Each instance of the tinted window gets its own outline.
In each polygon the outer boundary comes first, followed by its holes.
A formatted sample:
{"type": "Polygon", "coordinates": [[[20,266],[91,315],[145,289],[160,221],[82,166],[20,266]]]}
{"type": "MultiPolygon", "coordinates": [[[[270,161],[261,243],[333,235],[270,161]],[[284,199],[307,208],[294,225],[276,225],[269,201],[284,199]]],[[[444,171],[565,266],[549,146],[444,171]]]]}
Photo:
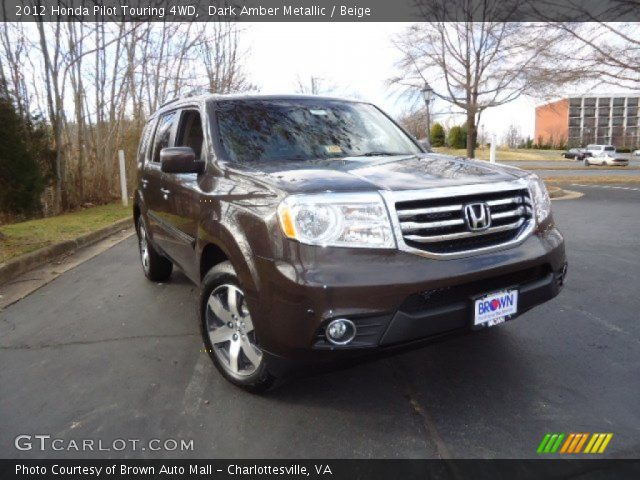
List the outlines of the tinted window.
{"type": "Polygon", "coordinates": [[[419,148],[390,120],[376,108],[367,104],[336,101],[302,100],[256,100],[220,102],[217,107],[217,117],[221,142],[231,161],[244,163],[258,161],[295,161],[381,154],[414,154],[420,152],[419,148]]]}
{"type": "Polygon", "coordinates": [[[615,147],[611,146],[606,146],[605,148],[604,146],[604,151],[615,151],[615,147]]]}
{"type": "Polygon", "coordinates": [[[171,131],[176,112],[171,112],[161,116],[158,122],[154,143],[153,162],[160,162],[160,150],[169,146],[171,131]]]}
{"type": "Polygon", "coordinates": [[[146,160],[147,156],[150,138],[153,131],[152,122],[148,122],[144,128],[140,142],[138,154],[138,161],[141,165],[146,160]]]}
{"type": "Polygon", "coordinates": [[[200,158],[203,141],[203,132],[201,118],[199,112],[195,110],[182,111],[180,123],[178,127],[178,132],[176,138],[175,146],[187,146],[192,148],[195,152],[196,158],[200,158]]]}

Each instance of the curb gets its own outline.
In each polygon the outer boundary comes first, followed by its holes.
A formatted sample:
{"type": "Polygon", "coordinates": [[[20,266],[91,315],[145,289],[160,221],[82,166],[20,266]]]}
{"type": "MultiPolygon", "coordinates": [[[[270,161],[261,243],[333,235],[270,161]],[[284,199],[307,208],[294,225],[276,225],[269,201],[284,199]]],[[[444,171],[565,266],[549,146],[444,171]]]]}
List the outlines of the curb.
{"type": "Polygon", "coordinates": [[[93,244],[125,228],[132,226],[132,218],[125,218],[105,227],[76,238],[47,246],[10,260],[0,265],[0,285],[21,274],[31,270],[48,262],[57,257],[75,250],[79,248],[93,244]]]}
{"type": "Polygon", "coordinates": [[[575,191],[563,189],[559,187],[555,186],[548,186],[549,195],[552,201],[561,200],[565,200],[576,199],[582,197],[583,193],[575,191]]]}

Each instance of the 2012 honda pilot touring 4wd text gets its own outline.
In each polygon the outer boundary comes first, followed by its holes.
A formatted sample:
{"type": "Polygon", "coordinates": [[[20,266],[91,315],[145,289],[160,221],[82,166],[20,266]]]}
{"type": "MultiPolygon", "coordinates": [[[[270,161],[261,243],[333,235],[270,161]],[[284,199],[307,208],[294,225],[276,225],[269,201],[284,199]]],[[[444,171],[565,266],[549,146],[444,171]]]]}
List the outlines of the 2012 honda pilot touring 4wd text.
{"type": "Polygon", "coordinates": [[[317,364],[415,344],[446,334],[483,328],[504,322],[559,294],[566,272],[564,241],[553,221],[548,194],[540,178],[518,169],[427,152],[388,116],[371,104],[330,98],[295,96],[208,96],[183,98],[163,105],[150,119],[143,132],[138,155],[139,180],[133,208],[144,275],[155,282],[167,280],[175,264],[201,288],[200,317],[204,346],[221,374],[235,384],[254,391],[264,390],[293,366],[317,364]]]}

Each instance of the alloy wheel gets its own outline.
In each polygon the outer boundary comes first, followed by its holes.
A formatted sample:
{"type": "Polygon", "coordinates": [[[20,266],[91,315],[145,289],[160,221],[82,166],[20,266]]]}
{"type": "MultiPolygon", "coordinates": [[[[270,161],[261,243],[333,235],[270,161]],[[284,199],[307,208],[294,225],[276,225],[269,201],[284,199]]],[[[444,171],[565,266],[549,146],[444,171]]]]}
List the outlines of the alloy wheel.
{"type": "Polygon", "coordinates": [[[143,268],[146,274],[149,272],[150,264],[150,259],[148,242],[144,225],[141,221],[139,227],[139,245],[140,257],[143,268]]]}
{"type": "Polygon", "coordinates": [[[257,345],[254,328],[242,290],[231,284],[224,284],[214,289],[209,296],[206,311],[206,323],[208,336],[214,353],[224,368],[231,374],[235,376],[247,376],[253,374],[258,368],[262,361],[262,352],[257,345]]]}

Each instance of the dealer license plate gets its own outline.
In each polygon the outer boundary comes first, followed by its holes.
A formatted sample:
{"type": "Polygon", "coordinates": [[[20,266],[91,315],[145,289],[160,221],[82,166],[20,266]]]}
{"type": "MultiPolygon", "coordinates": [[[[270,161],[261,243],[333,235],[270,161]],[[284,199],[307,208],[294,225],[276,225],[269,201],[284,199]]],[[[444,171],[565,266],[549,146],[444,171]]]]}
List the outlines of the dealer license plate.
{"type": "Polygon", "coordinates": [[[492,326],[504,322],[508,317],[517,313],[518,297],[518,290],[506,290],[492,293],[475,300],[474,319],[474,325],[492,326]]]}

